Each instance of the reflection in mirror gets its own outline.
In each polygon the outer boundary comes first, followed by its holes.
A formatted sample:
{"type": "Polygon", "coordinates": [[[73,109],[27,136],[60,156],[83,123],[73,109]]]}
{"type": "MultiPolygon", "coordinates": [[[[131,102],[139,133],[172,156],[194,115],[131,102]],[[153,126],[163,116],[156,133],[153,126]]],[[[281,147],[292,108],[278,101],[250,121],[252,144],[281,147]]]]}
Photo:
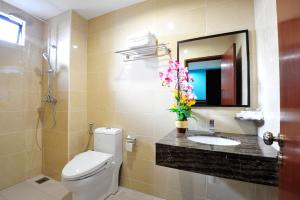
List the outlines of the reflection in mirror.
{"type": "Polygon", "coordinates": [[[191,39],[177,42],[178,60],[186,66],[193,77],[195,81],[193,82],[194,92],[197,97],[197,101],[196,106],[220,106],[243,107],[247,107],[250,105],[249,76],[249,63],[248,30],[240,31],[191,39]]]}

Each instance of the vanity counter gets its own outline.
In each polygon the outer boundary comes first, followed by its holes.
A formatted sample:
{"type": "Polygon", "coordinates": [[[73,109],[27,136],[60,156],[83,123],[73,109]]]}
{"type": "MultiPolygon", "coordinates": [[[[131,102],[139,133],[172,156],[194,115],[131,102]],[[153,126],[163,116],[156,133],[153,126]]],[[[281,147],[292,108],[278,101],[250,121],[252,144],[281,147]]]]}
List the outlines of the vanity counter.
{"type": "MultiPolygon", "coordinates": [[[[211,145],[193,142],[189,140],[185,137],[181,138],[176,138],[176,131],[174,130],[156,143],[156,164],[162,166],[188,171],[215,176],[260,184],[278,186],[278,171],[277,152],[273,147],[265,145],[262,139],[255,135],[227,134],[229,133],[216,133],[213,135],[238,140],[242,143],[236,146],[229,146],[211,145]]],[[[195,131],[189,131],[186,136],[209,135],[207,132],[195,131]]]]}

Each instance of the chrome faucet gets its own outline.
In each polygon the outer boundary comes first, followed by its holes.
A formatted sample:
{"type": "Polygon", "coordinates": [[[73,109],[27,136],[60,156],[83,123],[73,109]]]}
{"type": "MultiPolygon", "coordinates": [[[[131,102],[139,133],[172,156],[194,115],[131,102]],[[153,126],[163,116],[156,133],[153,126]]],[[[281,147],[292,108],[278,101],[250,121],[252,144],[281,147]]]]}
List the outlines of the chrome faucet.
{"type": "Polygon", "coordinates": [[[212,119],[210,120],[209,121],[209,133],[214,134],[215,132],[215,123],[213,119],[212,119]]]}

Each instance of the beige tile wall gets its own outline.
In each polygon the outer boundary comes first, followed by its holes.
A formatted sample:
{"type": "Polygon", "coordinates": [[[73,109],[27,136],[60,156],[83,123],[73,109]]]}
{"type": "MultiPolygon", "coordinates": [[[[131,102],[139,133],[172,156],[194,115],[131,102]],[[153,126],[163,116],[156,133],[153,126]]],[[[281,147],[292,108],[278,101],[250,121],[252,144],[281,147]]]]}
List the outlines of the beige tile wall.
{"type": "MultiPolygon", "coordinates": [[[[58,180],[61,180],[61,172],[66,163],[76,155],[84,150],[88,139],[87,128],[87,103],[86,99],[87,89],[86,83],[87,75],[87,21],[73,11],[68,11],[49,20],[47,35],[52,40],[54,44],[58,41],[57,48],[57,71],[54,82],[54,95],[59,100],[55,107],[56,111],[56,125],[52,128],[52,111],[50,105],[45,104],[45,119],[43,137],[43,173],[58,180]]],[[[45,95],[47,91],[47,78],[45,75],[44,90],[45,95]]],[[[54,48],[52,55],[56,54],[54,48]]],[[[55,55],[53,61],[55,64],[55,55]]]]}
{"type": "Polygon", "coordinates": [[[70,69],[69,102],[69,137],[68,141],[69,153],[69,159],[73,158],[77,154],[85,150],[87,143],[88,132],[87,131],[87,65],[87,40],[88,22],[83,18],[75,12],[73,10],[72,14],[71,31],[71,40],[70,63],[70,69]]]}
{"type": "MultiPolygon", "coordinates": [[[[257,89],[255,57],[254,16],[253,0],[149,0],[144,2],[89,20],[88,45],[87,101],[88,121],[95,123],[97,127],[104,126],[119,127],[123,129],[124,137],[129,134],[137,137],[137,145],[132,153],[124,151],[124,160],[122,172],[121,184],[127,187],[172,200],[183,199],[239,199],[276,199],[276,188],[230,180],[221,179],[157,166],[155,164],[154,142],[166,134],[174,128],[175,115],[167,112],[167,108],[173,100],[171,92],[161,86],[158,76],[158,71],[167,65],[168,58],[155,59],[124,63],[119,55],[114,54],[114,51],[126,48],[126,39],[129,35],[142,30],[150,30],[157,35],[159,42],[169,43],[174,58],[176,54],[176,42],[180,40],[212,34],[244,29],[250,29],[251,82],[252,106],[257,107],[257,89]]],[[[233,119],[235,113],[242,109],[236,108],[200,108],[194,110],[201,119],[198,123],[191,122],[191,127],[199,129],[206,129],[207,121],[211,118],[216,119],[216,130],[237,133],[249,133],[256,134],[257,130],[251,123],[240,123],[233,119]]]]}
{"type": "Polygon", "coordinates": [[[0,11],[6,13],[18,13],[23,19],[27,21],[26,28],[26,35],[25,46],[20,46],[0,41],[0,190],[17,183],[27,178],[40,174],[42,166],[42,153],[37,146],[36,141],[36,136],[41,146],[41,124],[36,128],[38,117],[38,109],[41,105],[40,101],[41,97],[42,65],[43,35],[44,24],[18,9],[0,0],[0,11]]]}
{"type": "MultiPolygon", "coordinates": [[[[172,100],[172,94],[160,86],[157,72],[167,64],[166,58],[130,63],[123,63],[121,58],[112,52],[125,48],[127,36],[140,30],[151,30],[156,34],[160,42],[168,42],[173,51],[173,58],[176,53],[176,41],[188,38],[242,29],[250,29],[252,67],[251,72],[253,78],[251,87],[253,108],[257,105],[254,29],[253,2],[249,0],[187,0],[151,0],[98,17],[89,21],[88,49],[85,42],[86,35],[86,21],[74,12],[66,12],[50,20],[48,25],[52,35],[58,30],[58,71],[55,82],[54,94],[58,99],[56,110],[57,125],[51,129],[51,106],[44,105],[43,154],[43,173],[60,180],[61,170],[67,161],[76,154],[82,151],[86,143],[87,120],[98,126],[113,126],[123,128],[124,136],[128,134],[137,136],[138,142],[133,153],[124,152],[124,162],[121,185],[168,199],[242,199],[276,199],[276,188],[222,179],[156,166],[154,162],[154,142],[174,128],[175,115],[167,112],[167,107],[172,100]],[[84,53],[87,47],[87,58],[84,53]],[[77,49],[71,48],[77,44],[77,49]],[[88,66],[86,74],[86,59],[88,66]]],[[[0,49],[1,53],[1,69],[2,93],[0,119],[1,126],[0,137],[0,161],[8,165],[0,165],[0,188],[6,187],[41,171],[41,155],[34,143],[34,129],[37,118],[37,109],[40,105],[41,89],[41,70],[42,34],[43,24],[32,19],[32,29],[28,28],[29,36],[26,50],[13,48],[9,45],[0,49]],[[10,61],[10,55],[14,55],[10,61]]],[[[216,130],[238,133],[256,133],[256,129],[250,124],[239,123],[233,120],[234,113],[241,109],[235,108],[195,109],[201,119],[199,123],[191,122],[193,128],[206,129],[207,121],[211,118],[216,119],[216,130]]],[[[5,4],[1,2],[0,10],[11,9],[5,4]]],[[[48,81],[44,73],[43,83],[48,81]]]]}
{"type": "MultiPolygon", "coordinates": [[[[56,69],[56,71],[53,88],[53,95],[57,98],[58,102],[55,106],[55,113],[56,123],[53,127],[53,107],[49,104],[44,104],[43,147],[43,173],[60,181],[62,169],[68,160],[68,130],[69,84],[70,62],[70,52],[71,20],[72,12],[68,11],[48,20],[48,28],[45,30],[46,40],[50,38],[52,44],[57,45],[57,49],[51,49],[51,54],[50,58],[53,65],[56,69]]],[[[45,62],[44,66],[45,70],[44,70],[43,95],[47,95],[47,66],[45,62]]]]}

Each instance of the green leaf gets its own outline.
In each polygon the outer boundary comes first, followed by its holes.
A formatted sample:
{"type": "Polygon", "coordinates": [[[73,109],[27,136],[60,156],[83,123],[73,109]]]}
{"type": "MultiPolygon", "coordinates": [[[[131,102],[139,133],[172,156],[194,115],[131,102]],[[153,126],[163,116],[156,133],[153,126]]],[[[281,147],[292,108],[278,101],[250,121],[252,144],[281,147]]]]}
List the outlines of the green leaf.
{"type": "Polygon", "coordinates": [[[178,112],[178,120],[181,121],[184,119],[184,115],[180,112],[179,114],[178,112]]]}
{"type": "Polygon", "coordinates": [[[184,110],[183,113],[187,119],[188,118],[190,117],[190,112],[186,110],[184,110]]]}
{"type": "Polygon", "coordinates": [[[183,110],[183,112],[187,119],[188,118],[190,117],[190,112],[185,110],[184,112],[183,110]]]}
{"type": "Polygon", "coordinates": [[[178,112],[178,108],[169,108],[169,111],[174,112],[178,112]]]}

